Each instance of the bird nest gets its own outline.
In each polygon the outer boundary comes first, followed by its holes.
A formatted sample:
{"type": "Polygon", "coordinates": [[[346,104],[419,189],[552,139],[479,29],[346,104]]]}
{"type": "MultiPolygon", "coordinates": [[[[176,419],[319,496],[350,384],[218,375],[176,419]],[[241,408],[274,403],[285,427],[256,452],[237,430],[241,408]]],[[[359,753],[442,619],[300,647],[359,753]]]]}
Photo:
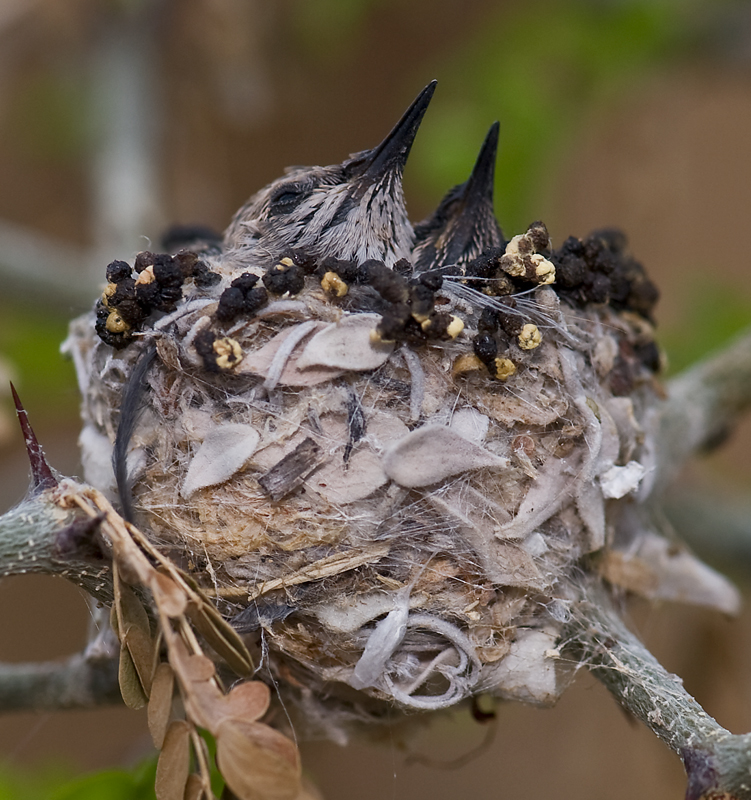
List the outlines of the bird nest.
{"type": "Polygon", "coordinates": [[[482,693],[537,703],[554,702],[570,674],[559,648],[585,573],[646,596],[701,602],[728,610],[736,602],[732,587],[659,530],[648,508],[654,470],[654,412],[661,395],[652,320],[656,291],[614,230],[553,246],[542,222],[506,241],[492,214],[492,177],[498,127],[492,128],[470,180],[448,193],[435,215],[412,230],[401,197],[401,170],[432,91],[428,86],[380,147],[328,168],[297,169],[257,194],[237,216],[220,243],[201,231],[162,254],[140,253],[134,263],[112,262],[97,309],[73,323],[67,346],[75,361],[83,397],[82,449],[86,479],[111,497],[163,552],[179,562],[261,657],[261,678],[275,684],[286,703],[301,710],[310,731],[337,737],[352,723],[386,718],[394,706],[407,711],[445,708],[482,693]]]}

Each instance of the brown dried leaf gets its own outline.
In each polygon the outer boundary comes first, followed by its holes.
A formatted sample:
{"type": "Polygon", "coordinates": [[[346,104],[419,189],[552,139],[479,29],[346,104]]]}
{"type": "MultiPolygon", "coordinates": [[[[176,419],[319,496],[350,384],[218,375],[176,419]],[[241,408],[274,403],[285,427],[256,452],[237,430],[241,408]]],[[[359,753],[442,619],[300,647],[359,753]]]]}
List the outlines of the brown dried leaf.
{"type": "Polygon", "coordinates": [[[188,601],[185,590],[177,584],[171,576],[155,571],[148,583],[153,595],[155,603],[162,613],[171,618],[178,617],[185,612],[188,601]]]}
{"type": "Polygon", "coordinates": [[[260,719],[268,709],[270,701],[270,692],[268,687],[260,681],[248,681],[235,686],[223,700],[223,719],[237,719],[250,722],[260,719]]]}
{"type": "Polygon", "coordinates": [[[206,682],[211,680],[215,674],[215,667],[212,661],[208,657],[201,655],[188,655],[184,662],[183,672],[188,681],[195,682],[206,682]]]}
{"type": "Polygon", "coordinates": [[[112,543],[114,561],[124,578],[133,584],[140,583],[146,585],[152,572],[153,568],[131,536],[130,530],[125,522],[106,499],[97,490],[91,490],[94,503],[106,516],[103,528],[112,543]]]}
{"type": "Polygon", "coordinates": [[[148,725],[155,747],[161,750],[166,734],[172,708],[172,701],[174,689],[174,673],[168,662],[162,662],[157,667],[152,684],[148,707],[148,725]]]}
{"type": "Polygon", "coordinates": [[[197,725],[214,733],[221,715],[221,706],[224,696],[214,680],[215,668],[210,659],[201,655],[190,655],[184,643],[173,633],[166,633],[170,663],[184,693],[184,702],[187,716],[197,725]]]}
{"type": "Polygon", "coordinates": [[[156,800],[183,800],[185,794],[190,768],[190,724],[184,720],[177,720],[172,722],[168,729],[157,765],[155,787],[156,800]]]}
{"type": "Polygon", "coordinates": [[[300,763],[297,749],[291,740],[267,726],[257,722],[247,722],[236,720],[224,720],[216,731],[217,745],[217,762],[219,769],[227,784],[240,800],[293,800],[301,793],[300,763]]]}
{"type": "Polygon", "coordinates": [[[132,709],[137,710],[144,707],[146,705],[148,698],[144,691],[142,684],[128,648],[124,645],[121,647],[120,654],[118,678],[120,690],[125,705],[132,709]]]}
{"type": "Polygon", "coordinates": [[[155,665],[154,651],[155,642],[151,634],[149,618],[143,605],[131,587],[124,583],[120,577],[119,571],[116,567],[113,571],[115,601],[114,605],[117,613],[117,624],[120,641],[129,651],[147,697],[150,691],[155,665]]]}
{"type": "Polygon", "coordinates": [[[189,775],[184,794],[184,800],[213,800],[214,796],[211,792],[206,790],[202,778],[198,773],[193,773],[189,775]]]}
{"type": "Polygon", "coordinates": [[[252,659],[248,650],[238,633],[223,618],[210,602],[202,599],[201,605],[189,604],[187,614],[197,629],[212,648],[238,675],[245,676],[252,674],[254,667],[252,659]]]}

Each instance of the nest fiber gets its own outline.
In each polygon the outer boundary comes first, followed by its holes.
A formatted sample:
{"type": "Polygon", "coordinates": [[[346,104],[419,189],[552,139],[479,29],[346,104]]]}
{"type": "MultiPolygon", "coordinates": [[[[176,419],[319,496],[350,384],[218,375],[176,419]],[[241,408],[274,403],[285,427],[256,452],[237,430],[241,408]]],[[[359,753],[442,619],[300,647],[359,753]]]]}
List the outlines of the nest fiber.
{"type": "Polygon", "coordinates": [[[434,216],[413,229],[404,212],[400,172],[427,101],[422,94],[382,145],[333,167],[298,169],[258,193],[236,217],[222,241],[205,236],[107,267],[107,287],[93,312],[73,323],[67,346],[75,361],[83,397],[85,478],[108,494],[159,547],[173,556],[216,600],[218,608],[262,655],[263,672],[316,731],[335,735],[350,722],[382,718],[391,710],[443,709],[480,693],[538,703],[554,702],[567,682],[559,645],[585,572],[640,594],[732,608],[737,599],[730,585],[659,531],[649,510],[654,460],[654,411],[661,394],[651,316],[657,293],[617,232],[604,231],[554,247],[542,222],[506,241],[492,214],[492,135],[469,181],[451,191],[434,216]]]}

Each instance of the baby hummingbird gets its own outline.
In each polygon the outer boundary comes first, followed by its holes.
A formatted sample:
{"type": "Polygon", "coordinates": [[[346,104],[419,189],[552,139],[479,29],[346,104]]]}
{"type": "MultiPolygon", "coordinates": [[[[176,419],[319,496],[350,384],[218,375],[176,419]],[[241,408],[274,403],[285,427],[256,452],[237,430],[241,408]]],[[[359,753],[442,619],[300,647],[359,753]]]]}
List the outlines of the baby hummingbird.
{"type": "Polygon", "coordinates": [[[385,139],[375,148],[354,154],[340,164],[323,167],[296,167],[254,195],[236,215],[225,233],[224,251],[240,268],[274,257],[287,248],[301,248],[314,257],[328,257],[363,262],[369,259],[378,259],[391,266],[401,258],[409,258],[415,235],[407,216],[402,187],[403,170],[415,136],[435,89],[433,80],[417,97],[385,139]]]}
{"type": "Polygon", "coordinates": [[[495,217],[493,199],[494,177],[499,128],[499,122],[494,122],[486,136],[471,174],[467,181],[452,188],[444,197],[433,215],[415,226],[416,243],[412,256],[416,272],[422,272],[448,265],[463,265],[474,259],[489,248],[502,246],[506,241],[495,217]]]}

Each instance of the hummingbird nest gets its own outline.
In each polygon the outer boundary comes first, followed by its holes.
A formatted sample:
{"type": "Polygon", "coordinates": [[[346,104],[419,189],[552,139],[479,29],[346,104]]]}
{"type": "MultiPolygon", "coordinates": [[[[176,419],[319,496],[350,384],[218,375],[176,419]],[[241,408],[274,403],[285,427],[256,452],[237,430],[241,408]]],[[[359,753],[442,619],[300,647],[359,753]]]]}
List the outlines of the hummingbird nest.
{"type": "Polygon", "coordinates": [[[251,198],[220,240],[203,231],[176,232],[166,254],[139,253],[133,265],[117,260],[107,267],[107,284],[94,312],[74,322],[67,346],[75,361],[83,398],[82,454],[86,476],[214,598],[220,612],[262,657],[260,677],[276,686],[287,707],[299,709],[311,732],[340,738],[351,724],[389,718],[393,706],[405,711],[447,708],[480,693],[543,704],[557,699],[572,671],[560,654],[570,606],[581,597],[584,575],[599,575],[611,585],[652,597],[703,603],[729,611],[737,601],[733,587],[662,532],[648,502],[653,480],[655,407],[661,396],[652,314],[657,292],[616,231],[603,231],[553,247],[542,222],[506,241],[493,215],[492,186],[498,127],[492,126],[469,181],[451,190],[432,217],[413,228],[404,212],[401,172],[434,86],[425,89],[382,144],[332,167],[296,168],[251,198]]]}

